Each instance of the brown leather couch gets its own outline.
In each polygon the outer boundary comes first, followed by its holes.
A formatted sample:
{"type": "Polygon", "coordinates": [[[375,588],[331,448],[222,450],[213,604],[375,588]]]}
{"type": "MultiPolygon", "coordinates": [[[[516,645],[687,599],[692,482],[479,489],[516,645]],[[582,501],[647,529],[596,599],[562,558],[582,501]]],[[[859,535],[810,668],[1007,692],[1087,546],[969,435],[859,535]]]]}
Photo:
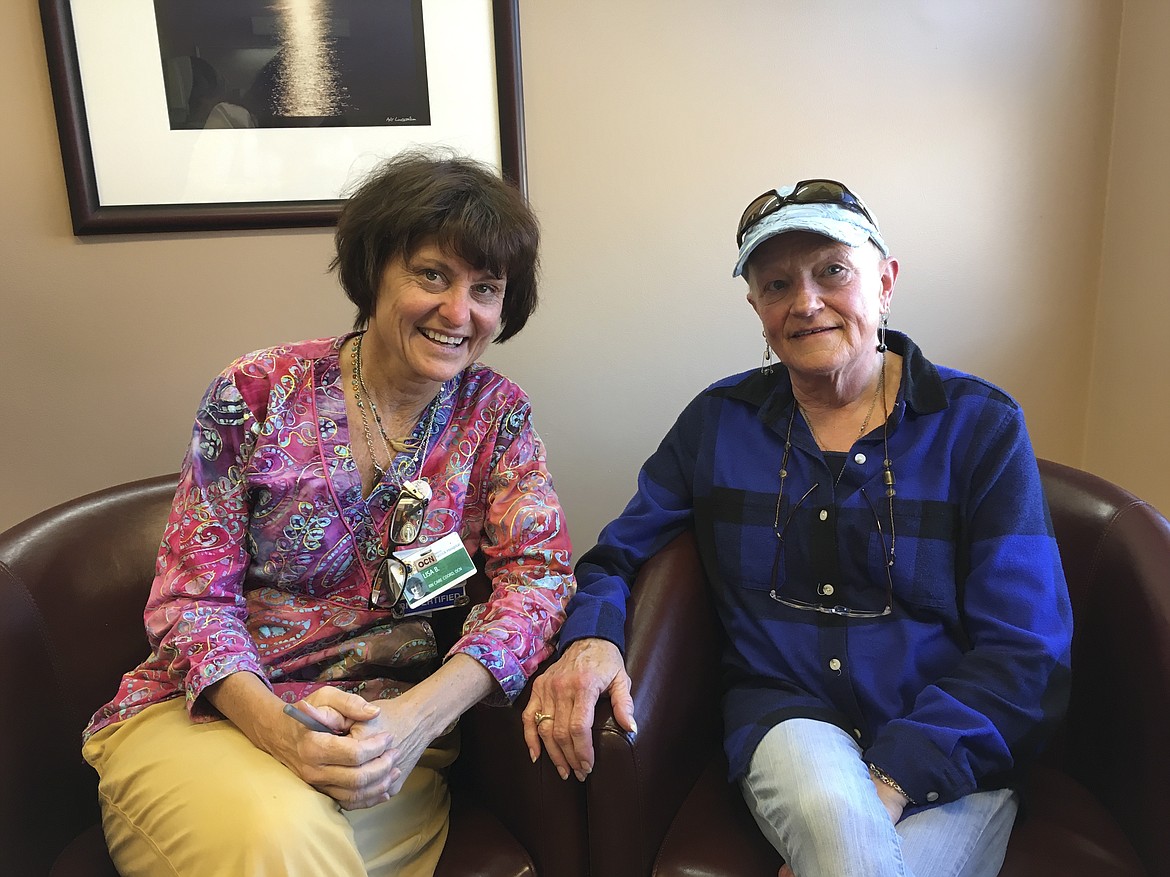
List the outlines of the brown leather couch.
{"type": "MultiPolygon", "coordinates": [[[[1028,779],[1026,817],[1016,823],[1001,877],[1170,875],[1170,754],[1165,719],[1170,707],[1170,525],[1154,508],[1095,475],[1041,460],[1041,472],[1070,589],[1075,619],[1071,705],[1060,731],[1028,779]]],[[[720,743],[719,678],[720,636],[691,535],[684,534],[644,566],[635,588],[627,625],[627,666],[632,677],[639,734],[633,739],[616,726],[604,700],[597,715],[598,755],[587,785],[590,855],[594,877],[769,877],[782,862],[760,833],[735,788],[728,784],[720,743]]]]}
{"type": "MultiPolygon", "coordinates": [[[[166,476],[118,486],[60,505],[0,534],[0,728],[0,873],[20,877],[80,877],[115,876],[98,823],[96,775],[80,756],[80,734],[90,715],[113,695],[120,675],[147,655],[142,616],[155,558],[178,476],[166,476]]],[[[577,782],[562,782],[546,757],[533,766],[523,743],[519,709],[476,707],[463,718],[463,749],[452,776],[453,802],[451,832],[436,877],[584,877],[588,873],[584,791],[577,782]]]]}

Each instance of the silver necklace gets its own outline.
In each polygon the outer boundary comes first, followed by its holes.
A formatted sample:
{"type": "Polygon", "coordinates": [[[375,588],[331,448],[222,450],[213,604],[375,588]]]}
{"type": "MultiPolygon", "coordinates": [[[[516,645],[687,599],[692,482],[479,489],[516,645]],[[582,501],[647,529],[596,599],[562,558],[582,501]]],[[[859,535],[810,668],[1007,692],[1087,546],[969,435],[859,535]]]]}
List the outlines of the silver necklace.
{"type": "MultiPolygon", "coordinates": [[[[857,434],[855,442],[865,435],[879,396],[883,398],[883,406],[884,404],[885,374],[885,359],[883,354],[877,385],[868,410],[857,434]]],[[[807,425],[818,447],[825,451],[826,446],[821,441],[814,428],[810,417],[805,409],[799,403],[795,403],[807,425]]],[[[835,483],[839,483],[844,470],[843,466],[837,476],[835,483]]]]}
{"type": "MultiPolygon", "coordinates": [[[[886,416],[881,428],[882,459],[881,464],[882,471],[881,480],[886,489],[886,499],[889,504],[889,567],[894,565],[894,553],[897,541],[897,534],[894,529],[894,497],[898,495],[895,486],[897,480],[894,476],[894,464],[889,457],[889,409],[886,404],[886,352],[882,350],[881,365],[881,373],[878,379],[881,390],[881,407],[886,416]]],[[[789,415],[789,427],[784,435],[784,453],[780,458],[780,488],[776,494],[776,517],[772,521],[772,525],[778,539],[780,535],[780,507],[784,499],[784,484],[789,478],[789,456],[792,452],[792,421],[797,420],[797,410],[800,406],[794,393],[792,399],[792,409],[789,415]]],[[[804,502],[820,484],[813,484],[800,499],[797,506],[804,502]]],[[[842,477],[838,474],[836,483],[840,483],[842,477]]],[[[862,434],[865,434],[865,424],[862,424],[862,434]]],[[[807,428],[812,434],[812,423],[807,428]]],[[[841,467],[842,475],[845,471],[845,467],[841,467]]],[[[812,438],[818,437],[814,432],[812,438]]]]}
{"type": "Polygon", "coordinates": [[[365,386],[361,368],[361,346],[363,335],[359,333],[351,353],[352,365],[352,375],[351,384],[362,421],[363,435],[374,471],[376,483],[383,480],[398,453],[413,451],[409,468],[403,467],[400,473],[404,479],[409,473],[417,477],[421,470],[427,448],[432,436],[442,390],[432,399],[428,406],[429,412],[423,434],[418,441],[409,438],[401,440],[388,437],[372,395],[365,386]],[[387,455],[386,467],[379,465],[375,451],[363,397],[368,402],[375,419],[383,446],[387,455]]]}
{"type": "MultiPolygon", "coordinates": [[[[893,566],[896,553],[896,534],[893,510],[893,499],[897,492],[895,485],[896,481],[890,457],[888,441],[889,412],[883,391],[882,395],[884,418],[883,424],[883,468],[882,479],[888,504],[891,540],[887,566],[893,566]]],[[[799,406],[794,397],[793,404],[788,423],[779,471],[779,486],[774,515],[774,529],[778,538],[781,534],[779,522],[785,485],[788,476],[787,465],[791,450],[791,434],[796,411],[799,406]]],[[[790,519],[795,510],[820,484],[814,483],[804,494],[790,513],[790,519]]],[[[884,392],[885,368],[886,361],[883,350],[880,379],[880,385],[884,392]]]]}

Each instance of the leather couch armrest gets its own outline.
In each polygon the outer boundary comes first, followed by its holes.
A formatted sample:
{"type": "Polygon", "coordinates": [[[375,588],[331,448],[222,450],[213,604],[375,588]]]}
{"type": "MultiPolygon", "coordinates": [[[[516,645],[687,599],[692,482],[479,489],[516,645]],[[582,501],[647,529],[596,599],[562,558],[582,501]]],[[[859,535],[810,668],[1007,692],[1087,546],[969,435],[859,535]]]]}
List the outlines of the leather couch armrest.
{"type": "Polygon", "coordinates": [[[471,795],[494,814],[530,854],[539,874],[588,877],[585,792],[577,780],[562,781],[547,755],[531,763],[523,736],[521,713],[529,693],[528,688],[511,708],[478,704],[461,718],[461,753],[453,768],[452,787],[454,795],[471,795]]]}
{"type": "Polygon", "coordinates": [[[645,564],[635,583],[627,617],[627,669],[631,676],[638,735],[629,735],[617,725],[607,699],[598,704],[595,727],[596,757],[594,769],[587,781],[591,872],[612,877],[646,877],[662,840],[687,793],[721,744],[720,689],[721,633],[692,533],[688,532],[675,539],[645,564]]]}
{"type": "Polygon", "coordinates": [[[1093,585],[1088,601],[1077,614],[1073,659],[1073,691],[1067,726],[1065,769],[1092,790],[1124,829],[1151,873],[1170,873],[1170,837],[1165,830],[1170,821],[1170,749],[1166,745],[1165,718],[1170,691],[1170,523],[1144,502],[1121,508],[1097,546],[1091,569],[1093,585]]]}
{"type": "Polygon", "coordinates": [[[1170,523],[1156,509],[1124,489],[1090,473],[1042,459],[1039,464],[1074,611],[1071,700],[1064,726],[1045,759],[1086,786],[1120,824],[1151,874],[1170,873],[1170,837],[1165,828],[1170,821],[1170,751],[1165,742],[1165,712],[1170,693],[1170,523]]]}
{"type": "MultiPolygon", "coordinates": [[[[493,813],[529,853],[539,874],[588,877],[585,792],[575,780],[562,781],[546,755],[533,764],[530,760],[523,735],[522,712],[530,694],[530,683],[511,707],[479,703],[466,712],[460,721],[461,752],[452,769],[451,786],[454,795],[469,795],[493,813]]],[[[437,613],[432,623],[442,654],[458,640],[469,608],[437,613]]],[[[482,571],[466,583],[471,605],[486,601],[491,593],[491,582],[482,571]]],[[[537,670],[537,675],[553,662],[551,658],[537,670]]]]}
{"type": "Polygon", "coordinates": [[[97,775],[81,756],[81,734],[91,714],[115,692],[120,675],[149,652],[142,618],[162,529],[174,494],[177,474],[120,485],[63,503],[0,534],[0,701],[0,863],[2,873],[41,874],[72,839],[98,820],[97,775]]]}

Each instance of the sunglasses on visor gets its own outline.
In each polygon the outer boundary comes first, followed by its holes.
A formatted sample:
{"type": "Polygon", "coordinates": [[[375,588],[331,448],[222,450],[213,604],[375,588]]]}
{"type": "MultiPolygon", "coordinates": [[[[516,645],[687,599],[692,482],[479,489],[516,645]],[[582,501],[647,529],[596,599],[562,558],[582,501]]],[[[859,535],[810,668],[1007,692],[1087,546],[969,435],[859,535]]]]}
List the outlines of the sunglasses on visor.
{"type": "Polygon", "coordinates": [[[798,182],[791,193],[781,196],[775,189],[762,194],[749,203],[739,222],[736,238],[737,246],[741,246],[748,231],[759,222],[789,204],[833,204],[861,215],[876,229],[877,224],[859,197],[855,195],[842,183],[826,179],[812,179],[798,182]]]}

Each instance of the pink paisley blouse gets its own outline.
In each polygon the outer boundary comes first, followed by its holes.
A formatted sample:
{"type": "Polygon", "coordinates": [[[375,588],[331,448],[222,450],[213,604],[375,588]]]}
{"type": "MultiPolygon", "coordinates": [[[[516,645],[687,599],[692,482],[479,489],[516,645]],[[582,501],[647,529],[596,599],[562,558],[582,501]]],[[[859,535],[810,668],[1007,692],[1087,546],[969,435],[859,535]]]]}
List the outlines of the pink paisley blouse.
{"type": "MultiPolygon", "coordinates": [[[[499,682],[501,702],[517,696],[540,661],[549,655],[575,585],[570,566],[571,546],[539,436],[531,425],[529,400],[519,387],[480,363],[471,366],[441,387],[431,437],[419,474],[415,454],[398,454],[384,480],[364,499],[353,455],[338,358],[345,337],[302,342],[255,352],[235,361],[211,385],[201,403],[160,550],[145,619],[152,654],[123,678],[116,696],[93,716],[85,737],[163,700],[183,696],[194,721],[219,718],[202,691],[240,670],[256,674],[289,703],[327,683],[372,699],[395,696],[439,666],[438,645],[429,619],[369,609],[372,578],[385,555],[389,517],[404,480],[424,476],[434,491],[418,545],[456,531],[472,557],[479,555],[493,588],[489,600],[473,608],[448,655],[463,652],[481,663],[499,682]]],[[[426,432],[419,422],[414,438],[426,432]]]]}

